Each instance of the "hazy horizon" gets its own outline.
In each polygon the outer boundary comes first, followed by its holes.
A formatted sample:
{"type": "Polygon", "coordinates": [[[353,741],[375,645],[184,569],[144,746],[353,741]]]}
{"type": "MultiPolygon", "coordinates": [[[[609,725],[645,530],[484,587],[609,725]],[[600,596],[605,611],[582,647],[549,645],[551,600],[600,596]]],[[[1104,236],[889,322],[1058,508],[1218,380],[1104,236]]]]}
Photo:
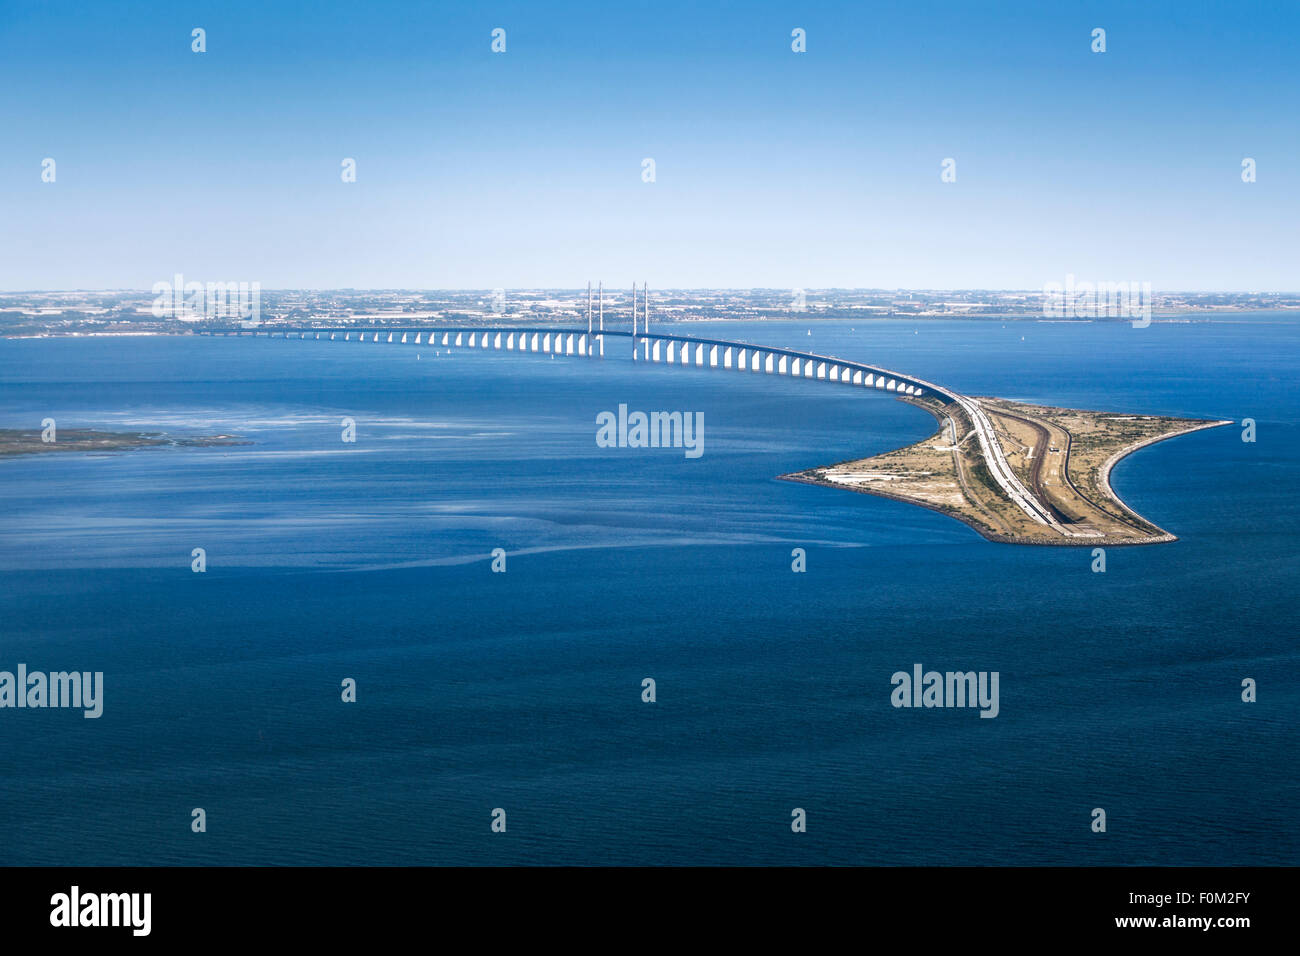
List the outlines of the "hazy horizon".
{"type": "MultiPolygon", "coordinates": [[[[346,292],[369,293],[420,292],[492,292],[498,290],[528,292],[585,292],[585,284],[572,286],[547,285],[525,286],[421,286],[355,287],[351,286],[319,287],[310,286],[260,287],[262,292],[346,292]]],[[[822,292],[979,293],[1043,295],[1043,288],[947,287],[865,286],[832,285],[800,287],[807,292],[822,292]]],[[[104,294],[125,293],[153,295],[152,288],[132,287],[72,287],[68,288],[26,288],[0,289],[0,295],[41,294],[104,294]]],[[[1289,296],[1300,295],[1300,289],[1222,289],[1164,288],[1154,287],[1151,293],[1165,295],[1270,295],[1289,296]]],[[[783,286],[649,286],[650,295],[660,292],[756,292],[789,293],[792,288],[783,286]]],[[[606,296],[628,291],[632,284],[605,285],[606,296]]],[[[642,281],[637,280],[638,293],[642,288],[642,281]]],[[[592,291],[596,295],[596,286],[593,282],[592,291]]]]}

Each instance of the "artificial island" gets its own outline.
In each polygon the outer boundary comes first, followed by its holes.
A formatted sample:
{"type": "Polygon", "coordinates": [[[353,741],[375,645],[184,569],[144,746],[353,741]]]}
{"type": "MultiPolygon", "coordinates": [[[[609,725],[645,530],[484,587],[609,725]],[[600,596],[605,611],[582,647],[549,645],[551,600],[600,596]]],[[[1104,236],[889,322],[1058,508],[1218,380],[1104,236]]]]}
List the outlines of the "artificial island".
{"type": "Polygon", "coordinates": [[[1232,422],[1077,410],[990,398],[960,397],[956,400],[934,393],[898,398],[926,409],[940,421],[938,431],[921,442],[886,453],[780,476],[786,480],[806,482],[901,500],[944,513],[971,526],[987,539],[1015,544],[1098,546],[1151,544],[1176,540],[1176,536],[1150,522],[1124,504],[1110,485],[1109,475],[1116,462],[1142,447],[1194,431],[1226,425],[1232,422]]]}

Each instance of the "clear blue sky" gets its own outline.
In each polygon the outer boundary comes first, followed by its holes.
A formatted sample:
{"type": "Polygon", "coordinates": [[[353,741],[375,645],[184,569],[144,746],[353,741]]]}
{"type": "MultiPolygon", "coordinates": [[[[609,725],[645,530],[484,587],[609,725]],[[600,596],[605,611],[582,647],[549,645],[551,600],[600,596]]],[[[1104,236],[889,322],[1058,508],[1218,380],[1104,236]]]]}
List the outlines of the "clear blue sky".
{"type": "Polygon", "coordinates": [[[0,0],[0,289],[145,288],[178,272],[195,281],[260,281],[263,287],[507,288],[649,281],[652,287],[815,287],[1039,288],[1072,272],[1081,279],[1150,281],[1158,289],[1296,290],[1300,284],[1300,4],[1293,2],[978,2],[712,3],[620,0],[600,3],[182,2],[71,3],[0,0]],[[207,29],[207,53],[191,53],[191,28],[207,29]],[[490,52],[492,28],[507,29],[507,53],[490,52]],[[1107,53],[1090,52],[1092,28],[1107,29],[1107,53]],[[339,181],[343,158],[357,159],[358,182],[339,181]],[[792,28],[807,30],[807,54],[790,51],[792,28]],[[1257,160],[1258,182],[1241,183],[1242,158],[1257,160]],[[957,183],[939,181],[944,157],[957,160],[957,183]],[[41,183],[43,158],[56,159],[57,183],[41,183]],[[656,160],[657,182],[641,182],[642,158],[656,160]]]}

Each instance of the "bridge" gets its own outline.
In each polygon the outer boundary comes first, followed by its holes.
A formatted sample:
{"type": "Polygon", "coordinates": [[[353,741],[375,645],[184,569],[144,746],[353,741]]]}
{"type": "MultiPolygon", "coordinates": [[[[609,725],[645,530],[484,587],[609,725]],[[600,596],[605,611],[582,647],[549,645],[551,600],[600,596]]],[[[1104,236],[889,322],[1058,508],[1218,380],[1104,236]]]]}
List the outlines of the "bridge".
{"type": "Polygon", "coordinates": [[[1037,498],[1013,472],[987,414],[976,400],[917,377],[869,364],[804,351],[742,342],[642,331],[596,330],[590,328],[522,327],[376,328],[281,328],[197,329],[199,335],[286,338],[380,344],[421,345],[456,349],[524,352],[588,358],[605,356],[607,339],[630,345],[632,359],[639,361],[777,375],[855,386],[913,398],[930,395],[959,406],[971,422],[990,474],[1010,500],[1036,522],[1072,538],[1074,534],[1061,525],[1051,508],[1037,498]]]}
{"type": "Polygon", "coordinates": [[[957,393],[919,378],[868,364],[797,350],[740,342],[678,335],[607,330],[600,332],[558,328],[394,328],[372,329],[275,327],[271,329],[196,330],[199,335],[262,337],[437,346],[452,348],[517,351],[581,357],[605,356],[605,339],[631,339],[633,359],[799,377],[867,387],[916,397],[929,392],[952,402],[958,399],[957,393]]]}

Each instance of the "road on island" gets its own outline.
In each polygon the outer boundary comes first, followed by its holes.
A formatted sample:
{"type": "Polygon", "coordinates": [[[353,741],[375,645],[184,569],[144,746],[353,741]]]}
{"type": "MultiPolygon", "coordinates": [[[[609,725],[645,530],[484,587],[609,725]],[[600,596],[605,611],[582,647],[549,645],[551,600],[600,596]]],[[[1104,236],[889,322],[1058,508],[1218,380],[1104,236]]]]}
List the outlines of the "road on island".
{"type": "MultiPolygon", "coordinates": [[[[1052,515],[1067,522],[1071,519],[1060,510],[1053,505],[1048,495],[1043,476],[1044,467],[1052,451],[1051,434],[1045,426],[1028,418],[1012,414],[998,407],[996,413],[1005,418],[1017,421],[1030,428],[1035,433],[1039,454],[1033,458],[1030,467],[1029,486],[1038,501],[1049,509],[1052,515]]],[[[1073,483],[1069,478],[1067,469],[1070,437],[1068,432],[1062,430],[1065,436],[1064,449],[1059,453],[1056,475],[1062,484],[1079,494],[1073,483]]]]}
{"type": "Polygon", "coordinates": [[[997,439],[993,425],[978,402],[961,395],[953,395],[974,426],[985,459],[992,475],[1007,496],[1019,507],[1034,520],[1053,529],[1063,536],[1074,536],[1056,518],[1050,509],[1038,501],[1035,497],[1014,474],[997,439]]]}

